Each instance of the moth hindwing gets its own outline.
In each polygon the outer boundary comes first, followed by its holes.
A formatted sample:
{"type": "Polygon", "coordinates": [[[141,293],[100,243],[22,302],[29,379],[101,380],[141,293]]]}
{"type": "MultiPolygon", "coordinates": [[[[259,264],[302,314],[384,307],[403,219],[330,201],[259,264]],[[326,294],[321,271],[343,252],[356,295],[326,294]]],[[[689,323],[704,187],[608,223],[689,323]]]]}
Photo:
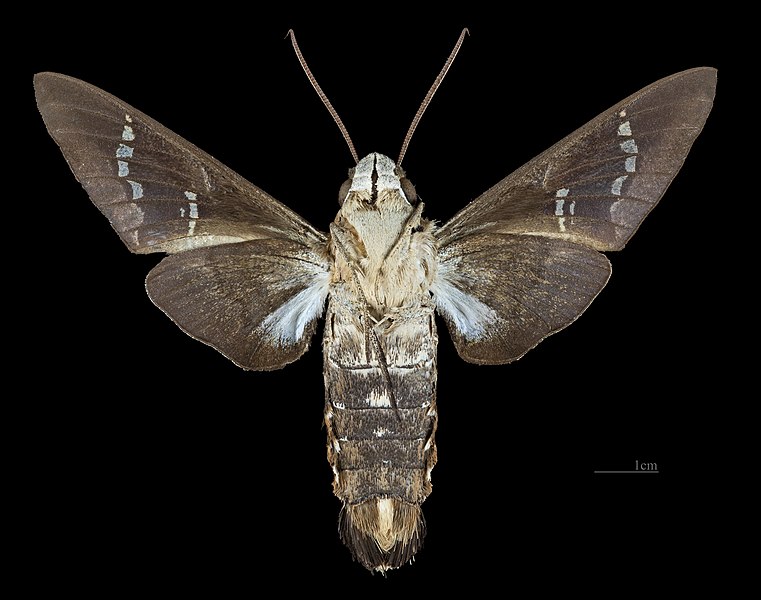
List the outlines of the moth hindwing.
{"type": "Polygon", "coordinates": [[[132,252],[169,254],[147,277],[148,296],[187,334],[213,347],[245,369],[278,369],[300,357],[308,347],[318,319],[325,315],[323,342],[328,459],[334,473],[334,492],[342,503],[339,532],[355,559],[370,570],[386,571],[410,561],[422,544],[426,527],[420,507],[431,491],[431,472],[436,462],[436,358],[438,341],[434,311],[442,315],[462,359],[487,365],[511,362],[579,316],[607,283],[611,266],[601,251],[620,250],[663,194],[681,166],[711,109],[716,80],[715,69],[699,68],[678,73],[650,85],[609,109],[495,185],[440,227],[423,217],[423,206],[397,163],[375,152],[358,161],[342,190],[340,211],[325,235],[298,215],[202,151],[132,107],[90,84],[56,73],[38,73],[34,81],[38,106],[49,132],[90,197],[132,252]]]}

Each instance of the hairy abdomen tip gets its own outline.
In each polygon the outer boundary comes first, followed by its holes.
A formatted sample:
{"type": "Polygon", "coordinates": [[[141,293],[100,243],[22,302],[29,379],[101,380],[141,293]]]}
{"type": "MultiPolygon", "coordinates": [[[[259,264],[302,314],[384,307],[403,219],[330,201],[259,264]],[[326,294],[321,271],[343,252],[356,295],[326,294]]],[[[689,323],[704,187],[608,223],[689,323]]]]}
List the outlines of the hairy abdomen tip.
{"type": "Polygon", "coordinates": [[[425,522],[420,506],[395,498],[372,498],[357,504],[344,506],[339,517],[339,530],[341,538],[356,560],[368,569],[382,572],[399,567],[410,561],[422,545],[425,534],[425,522]]]}

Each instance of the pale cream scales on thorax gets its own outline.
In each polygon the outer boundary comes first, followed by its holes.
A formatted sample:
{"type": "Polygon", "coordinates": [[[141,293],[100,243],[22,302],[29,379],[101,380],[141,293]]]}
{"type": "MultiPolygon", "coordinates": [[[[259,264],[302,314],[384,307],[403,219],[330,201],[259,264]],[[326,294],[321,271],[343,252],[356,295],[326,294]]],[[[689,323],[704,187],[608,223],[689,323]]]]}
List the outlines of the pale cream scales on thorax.
{"type": "Polygon", "coordinates": [[[430,298],[428,291],[436,274],[436,244],[433,234],[434,224],[422,218],[423,203],[413,197],[409,198],[411,187],[402,185],[403,173],[390,158],[378,153],[372,153],[358,162],[351,175],[351,183],[338,215],[331,228],[332,245],[336,261],[336,275],[339,281],[354,282],[360,285],[369,307],[377,319],[389,316],[397,309],[416,306],[430,298]]]}

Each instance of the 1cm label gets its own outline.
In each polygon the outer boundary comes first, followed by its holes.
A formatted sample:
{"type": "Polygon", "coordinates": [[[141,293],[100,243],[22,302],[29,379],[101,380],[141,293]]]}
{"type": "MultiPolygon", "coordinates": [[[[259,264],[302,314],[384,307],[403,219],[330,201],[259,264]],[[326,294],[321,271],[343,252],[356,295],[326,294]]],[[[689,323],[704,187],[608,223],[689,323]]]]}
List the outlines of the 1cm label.
{"type": "Polygon", "coordinates": [[[653,462],[641,462],[635,459],[635,471],[658,471],[657,463],[653,462]]]}

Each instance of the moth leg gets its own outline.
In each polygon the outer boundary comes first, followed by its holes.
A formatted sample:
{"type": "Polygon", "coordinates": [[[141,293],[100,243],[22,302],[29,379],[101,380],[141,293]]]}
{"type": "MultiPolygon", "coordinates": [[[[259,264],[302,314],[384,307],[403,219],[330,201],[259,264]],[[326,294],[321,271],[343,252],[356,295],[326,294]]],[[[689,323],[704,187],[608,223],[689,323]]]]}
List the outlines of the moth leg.
{"type": "Polygon", "coordinates": [[[401,421],[401,418],[396,401],[384,351],[381,346],[375,330],[373,328],[372,332],[373,348],[378,358],[379,365],[385,381],[389,398],[390,404],[398,421],[401,421]]]}
{"type": "Polygon", "coordinates": [[[351,270],[352,276],[363,305],[362,323],[365,339],[365,354],[368,365],[372,362],[371,349],[378,358],[378,362],[387,388],[391,405],[398,419],[400,418],[385,355],[374,327],[370,326],[371,317],[369,304],[362,288],[361,281],[362,274],[358,265],[358,257],[352,258],[348,249],[352,242],[348,239],[349,233],[334,223],[330,224],[330,232],[336,248],[342,256],[351,270]]]}
{"type": "Polygon", "coordinates": [[[359,257],[356,252],[353,253],[348,250],[352,245],[348,232],[334,223],[331,223],[330,228],[331,237],[335,247],[344,259],[350,270],[355,284],[361,298],[363,306],[363,313],[361,319],[365,341],[365,355],[368,365],[372,359],[370,353],[371,343],[370,329],[368,326],[370,315],[369,306],[360,282],[361,278],[361,272],[358,265],[359,257]]]}

